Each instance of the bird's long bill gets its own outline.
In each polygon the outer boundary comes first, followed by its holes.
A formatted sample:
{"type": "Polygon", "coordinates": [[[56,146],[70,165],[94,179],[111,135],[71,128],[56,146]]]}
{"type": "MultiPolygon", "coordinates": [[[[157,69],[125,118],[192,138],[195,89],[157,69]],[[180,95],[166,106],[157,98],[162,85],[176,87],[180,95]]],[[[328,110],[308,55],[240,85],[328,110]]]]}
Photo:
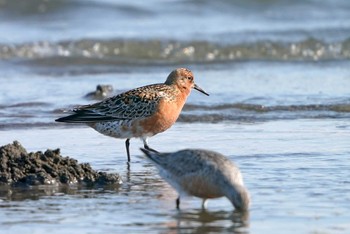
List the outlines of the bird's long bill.
{"type": "Polygon", "coordinates": [[[203,89],[198,86],[199,85],[194,84],[194,87],[193,88],[202,93],[208,96],[210,95],[203,90],[203,89]]]}

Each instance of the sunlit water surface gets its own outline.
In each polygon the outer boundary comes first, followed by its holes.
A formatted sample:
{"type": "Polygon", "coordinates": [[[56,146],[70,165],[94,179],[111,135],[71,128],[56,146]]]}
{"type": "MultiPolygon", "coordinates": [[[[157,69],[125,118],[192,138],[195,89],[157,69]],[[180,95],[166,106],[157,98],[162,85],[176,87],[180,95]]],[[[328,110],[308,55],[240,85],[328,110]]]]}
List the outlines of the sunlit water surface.
{"type": "Polygon", "coordinates": [[[120,186],[94,188],[74,187],[43,187],[28,189],[0,188],[0,233],[120,233],[124,232],[187,233],[350,233],[350,123],[350,88],[350,1],[340,0],[267,1],[263,0],[212,1],[198,0],[148,1],[90,0],[0,0],[0,146],[19,140],[28,151],[33,151],[60,148],[62,154],[91,164],[94,169],[120,173],[124,183],[120,186]],[[138,140],[131,140],[132,162],[127,166],[124,141],[105,137],[86,127],[56,123],[54,119],[64,115],[63,111],[78,105],[95,102],[83,97],[99,84],[111,84],[115,93],[144,85],[164,82],[168,74],[177,67],[187,67],[194,71],[196,83],[210,94],[209,98],[193,90],[179,119],[171,129],[150,139],[150,146],[160,151],[173,151],[185,148],[205,148],[223,153],[239,165],[252,198],[250,213],[241,216],[233,211],[231,204],[225,198],[209,201],[208,211],[201,210],[201,200],[193,198],[182,199],[181,212],[175,209],[176,194],[158,175],[153,165],[143,158],[139,149],[143,144],[138,140]]]}
{"type": "Polygon", "coordinates": [[[124,183],[119,187],[91,188],[81,188],[73,187],[57,188],[43,187],[33,191],[19,191],[12,189],[1,193],[1,211],[0,224],[4,233],[17,233],[29,230],[33,233],[48,233],[76,232],[93,233],[118,232],[126,231],[139,232],[153,231],[163,233],[182,231],[187,232],[209,232],[234,231],[256,233],[335,232],[346,233],[349,229],[350,190],[349,129],[348,121],[336,120],[291,120],[252,124],[233,124],[229,123],[211,124],[177,124],[168,132],[152,138],[150,142],[151,146],[161,151],[172,151],[184,148],[195,148],[202,147],[218,151],[226,155],[238,164],[244,176],[245,183],[251,194],[252,204],[249,214],[243,217],[233,212],[233,208],[226,198],[209,200],[207,212],[200,209],[201,200],[189,197],[182,200],[181,211],[175,209],[176,194],[158,175],[154,166],[144,159],[138,149],[143,144],[136,139],[131,142],[132,161],[128,167],[126,160],[124,142],[101,136],[88,128],[68,128],[29,130],[17,130],[1,134],[0,143],[4,144],[17,138],[29,151],[41,150],[60,147],[62,155],[73,156],[81,162],[89,162],[96,169],[112,172],[120,172],[124,183]]]}

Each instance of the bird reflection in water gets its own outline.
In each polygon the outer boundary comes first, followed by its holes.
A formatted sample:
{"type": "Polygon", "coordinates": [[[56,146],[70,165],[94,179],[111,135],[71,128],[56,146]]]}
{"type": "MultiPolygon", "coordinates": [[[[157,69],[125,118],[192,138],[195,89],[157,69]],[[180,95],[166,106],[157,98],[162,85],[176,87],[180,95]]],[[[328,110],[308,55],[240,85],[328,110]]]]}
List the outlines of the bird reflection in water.
{"type": "Polygon", "coordinates": [[[191,233],[210,233],[214,232],[245,233],[249,233],[249,211],[241,212],[236,210],[232,211],[210,211],[203,209],[197,209],[195,210],[181,210],[174,215],[173,217],[175,220],[171,222],[167,223],[167,229],[166,233],[180,233],[184,231],[191,231],[191,233]]]}

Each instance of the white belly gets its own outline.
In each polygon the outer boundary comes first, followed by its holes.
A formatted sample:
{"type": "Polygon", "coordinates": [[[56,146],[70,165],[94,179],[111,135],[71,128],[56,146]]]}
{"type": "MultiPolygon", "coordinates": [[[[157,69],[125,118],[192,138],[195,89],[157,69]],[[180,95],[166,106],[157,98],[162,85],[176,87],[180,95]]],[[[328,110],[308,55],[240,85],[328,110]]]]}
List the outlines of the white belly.
{"type": "Polygon", "coordinates": [[[147,132],[143,132],[140,128],[139,130],[137,124],[135,121],[112,121],[110,122],[101,122],[90,124],[88,125],[100,133],[111,137],[124,139],[129,138],[139,138],[137,137],[143,138],[152,136],[155,135],[147,132]]]}

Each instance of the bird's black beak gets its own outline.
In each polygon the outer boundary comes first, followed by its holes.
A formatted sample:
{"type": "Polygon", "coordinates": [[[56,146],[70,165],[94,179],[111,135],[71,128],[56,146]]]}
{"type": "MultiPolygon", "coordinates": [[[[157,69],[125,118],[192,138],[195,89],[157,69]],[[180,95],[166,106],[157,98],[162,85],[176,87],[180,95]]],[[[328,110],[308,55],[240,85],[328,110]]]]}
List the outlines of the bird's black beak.
{"type": "Polygon", "coordinates": [[[209,94],[203,90],[203,89],[198,86],[199,85],[194,84],[194,87],[193,88],[202,93],[208,96],[209,96],[209,94]]]}

